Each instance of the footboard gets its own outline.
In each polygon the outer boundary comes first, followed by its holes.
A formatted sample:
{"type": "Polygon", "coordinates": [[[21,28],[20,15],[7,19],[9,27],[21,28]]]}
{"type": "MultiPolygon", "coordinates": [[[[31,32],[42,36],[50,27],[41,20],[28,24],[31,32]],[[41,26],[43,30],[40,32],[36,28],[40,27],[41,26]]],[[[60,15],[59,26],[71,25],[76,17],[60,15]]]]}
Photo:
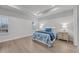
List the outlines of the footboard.
{"type": "Polygon", "coordinates": [[[36,32],[34,33],[33,34],[33,40],[36,40],[44,44],[48,45],[48,47],[51,47],[53,42],[55,41],[53,40],[52,42],[51,39],[50,35],[45,33],[36,32]]]}

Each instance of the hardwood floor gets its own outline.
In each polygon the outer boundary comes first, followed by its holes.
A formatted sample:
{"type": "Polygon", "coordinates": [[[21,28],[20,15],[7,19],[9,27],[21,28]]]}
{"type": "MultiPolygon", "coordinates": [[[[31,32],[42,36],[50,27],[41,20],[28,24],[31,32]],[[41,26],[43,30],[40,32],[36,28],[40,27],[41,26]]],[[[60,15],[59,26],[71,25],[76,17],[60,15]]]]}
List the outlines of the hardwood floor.
{"type": "Polygon", "coordinates": [[[3,53],[78,53],[79,52],[79,48],[73,46],[72,43],[68,43],[68,46],[67,43],[65,41],[57,40],[55,42],[53,47],[51,48],[49,48],[46,46],[37,42],[32,41],[32,37],[25,37],[27,38],[23,38],[15,40],[5,42],[1,43],[0,44],[0,52],[3,53]]]}

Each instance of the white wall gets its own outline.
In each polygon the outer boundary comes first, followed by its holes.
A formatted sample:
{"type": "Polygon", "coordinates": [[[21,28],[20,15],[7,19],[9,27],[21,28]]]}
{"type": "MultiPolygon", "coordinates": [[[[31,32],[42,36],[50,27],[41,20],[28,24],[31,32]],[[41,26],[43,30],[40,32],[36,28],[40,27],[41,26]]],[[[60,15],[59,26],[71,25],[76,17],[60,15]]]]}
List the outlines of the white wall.
{"type": "Polygon", "coordinates": [[[79,5],[74,6],[74,10],[73,8],[74,12],[73,16],[75,17],[73,17],[74,19],[73,18],[74,24],[74,45],[78,47],[79,49],[79,5]]]}
{"type": "Polygon", "coordinates": [[[76,35],[77,39],[77,43],[79,48],[79,5],[77,5],[77,16],[75,17],[77,17],[76,21],[76,25],[77,29],[76,27],[77,31],[76,29],[77,33],[76,32],[77,36],[76,35]]]}
{"type": "Polygon", "coordinates": [[[4,34],[0,33],[0,42],[4,41],[13,40],[19,38],[28,36],[32,34],[32,19],[31,21],[32,17],[32,16],[33,15],[28,12],[25,14],[19,11],[18,12],[10,10],[6,8],[1,8],[0,6],[0,15],[8,16],[9,22],[9,26],[8,24],[9,28],[9,32],[7,33],[2,33],[4,34]]]}
{"type": "Polygon", "coordinates": [[[61,28],[61,23],[69,23],[68,27],[68,31],[66,31],[70,34],[71,38],[70,40],[73,41],[73,22],[72,24],[73,20],[73,15],[68,16],[60,17],[53,19],[42,20],[41,19],[39,23],[41,23],[45,25],[46,26],[50,25],[51,26],[56,28],[54,29],[58,32],[60,32],[62,27],[61,28]]]}
{"type": "Polygon", "coordinates": [[[14,17],[8,16],[9,20],[9,32],[8,33],[0,34],[0,42],[9,40],[13,40],[14,39],[23,37],[28,36],[32,34],[32,28],[31,21],[30,20],[18,18],[14,17]]]}
{"type": "Polygon", "coordinates": [[[73,20],[74,32],[73,30],[74,34],[74,40],[73,41],[75,42],[73,42],[75,46],[78,46],[78,41],[77,34],[78,36],[77,31],[77,21],[78,23],[77,18],[78,15],[76,14],[78,13],[77,6],[74,6],[73,11],[73,20]]]}

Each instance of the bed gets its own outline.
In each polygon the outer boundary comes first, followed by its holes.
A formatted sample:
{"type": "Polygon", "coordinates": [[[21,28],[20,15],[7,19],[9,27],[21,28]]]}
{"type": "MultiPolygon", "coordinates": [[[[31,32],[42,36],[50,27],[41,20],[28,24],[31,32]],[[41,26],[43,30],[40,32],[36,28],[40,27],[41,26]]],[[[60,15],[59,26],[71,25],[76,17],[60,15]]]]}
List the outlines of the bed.
{"type": "Polygon", "coordinates": [[[47,45],[48,47],[52,47],[54,42],[55,42],[56,36],[56,32],[51,28],[45,28],[44,30],[40,31],[35,31],[33,34],[33,40],[35,40],[42,43],[47,45]]]}

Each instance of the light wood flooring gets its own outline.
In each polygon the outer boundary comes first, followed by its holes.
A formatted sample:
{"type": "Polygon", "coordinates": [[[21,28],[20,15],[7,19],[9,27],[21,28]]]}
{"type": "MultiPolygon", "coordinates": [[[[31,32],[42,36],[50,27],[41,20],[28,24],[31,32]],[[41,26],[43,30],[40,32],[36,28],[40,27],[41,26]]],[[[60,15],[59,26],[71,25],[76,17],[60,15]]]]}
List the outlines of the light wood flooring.
{"type": "Polygon", "coordinates": [[[37,42],[32,41],[32,37],[26,37],[24,38],[23,38],[15,40],[5,42],[1,43],[0,44],[0,52],[3,53],[78,53],[79,52],[79,48],[73,46],[73,44],[69,42],[67,46],[67,42],[65,41],[60,40],[56,40],[53,47],[52,48],[48,48],[47,46],[37,42]]]}

